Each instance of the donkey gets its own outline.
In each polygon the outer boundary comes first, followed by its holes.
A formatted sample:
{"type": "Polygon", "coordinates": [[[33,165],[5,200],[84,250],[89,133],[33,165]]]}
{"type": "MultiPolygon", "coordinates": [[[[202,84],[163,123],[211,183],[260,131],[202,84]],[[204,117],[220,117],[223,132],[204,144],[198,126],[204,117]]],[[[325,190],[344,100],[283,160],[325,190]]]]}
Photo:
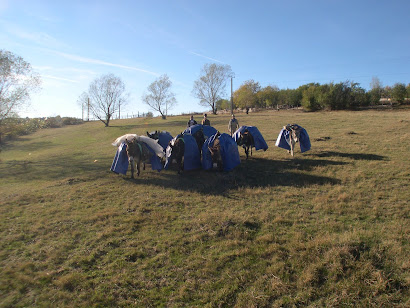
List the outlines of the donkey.
{"type": "Polygon", "coordinates": [[[249,155],[249,148],[252,156],[252,147],[254,147],[254,139],[250,132],[246,129],[245,131],[240,133],[240,137],[237,139],[237,143],[238,145],[243,147],[245,151],[246,156],[246,160],[248,159],[249,155]]]}
{"type": "Polygon", "coordinates": [[[143,170],[145,170],[145,163],[149,162],[152,155],[148,148],[144,142],[137,141],[136,138],[135,138],[130,141],[128,141],[128,139],[125,140],[126,144],[126,150],[129,162],[130,162],[131,168],[131,178],[135,178],[134,177],[135,164],[137,167],[137,174],[139,177],[140,173],[140,167],[141,161],[143,164],[143,170]]]}
{"type": "Polygon", "coordinates": [[[183,161],[185,150],[185,143],[184,139],[182,135],[179,135],[174,142],[170,141],[169,144],[170,149],[171,147],[172,154],[170,159],[172,160],[175,159],[178,167],[178,174],[180,174],[184,169],[184,165],[183,161]]]}
{"type": "Polygon", "coordinates": [[[289,152],[289,154],[290,152],[293,158],[294,156],[294,151],[295,145],[300,139],[300,134],[302,129],[299,125],[295,124],[287,124],[287,125],[283,127],[283,128],[289,132],[289,140],[288,142],[291,149],[289,152]]]}
{"type": "Polygon", "coordinates": [[[212,164],[216,164],[217,167],[219,171],[222,171],[223,169],[223,164],[221,152],[221,145],[219,140],[219,136],[222,135],[218,132],[213,144],[212,147],[208,146],[209,151],[211,154],[212,160],[212,164]]]}
{"type": "Polygon", "coordinates": [[[192,135],[195,139],[198,146],[199,152],[200,156],[201,155],[202,147],[205,142],[205,137],[203,131],[203,129],[201,128],[192,135]]]}

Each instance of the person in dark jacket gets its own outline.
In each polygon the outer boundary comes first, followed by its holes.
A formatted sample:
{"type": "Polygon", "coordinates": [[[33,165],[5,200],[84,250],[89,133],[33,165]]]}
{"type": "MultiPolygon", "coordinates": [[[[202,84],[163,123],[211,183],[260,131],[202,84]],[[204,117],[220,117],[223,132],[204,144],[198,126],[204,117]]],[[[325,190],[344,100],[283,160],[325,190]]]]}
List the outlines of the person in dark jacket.
{"type": "Polygon", "coordinates": [[[207,114],[204,114],[204,117],[202,121],[202,125],[206,125],[210,126],[210,121],[207,117],[207,114]]]}
{"type": "Polygon", "coordinates": [[[190,127],[197,124],[197,123],[194,119],[193,115],[191,115],[190,119],[187,124],[187,127],[190,127]]]}

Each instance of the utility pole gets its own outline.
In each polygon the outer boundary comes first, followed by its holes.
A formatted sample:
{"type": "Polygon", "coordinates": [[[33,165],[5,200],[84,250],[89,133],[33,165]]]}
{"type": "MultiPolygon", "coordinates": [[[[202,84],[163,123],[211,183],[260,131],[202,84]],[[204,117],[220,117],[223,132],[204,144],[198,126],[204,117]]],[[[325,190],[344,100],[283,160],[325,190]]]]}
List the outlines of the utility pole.
{"type": "Polygon", "coordinates": [[[90,106],[90,100],[88,97],[87,108],[88,106],[87,117],[87,121],[89,121],[90,106]]]}
{"type": "Polygon", "coordinates": [[[121,105],[121,101],[119,101],[119,119],[121,119],[120,115],[121,105]]]}
{"type": "Polygon", "coordinates": [[[233,74],[232,72],[230,76],[229,76],[231,79],[231,116],[233,113],[233,79],[235,76],[234,72],[233,74]]]}

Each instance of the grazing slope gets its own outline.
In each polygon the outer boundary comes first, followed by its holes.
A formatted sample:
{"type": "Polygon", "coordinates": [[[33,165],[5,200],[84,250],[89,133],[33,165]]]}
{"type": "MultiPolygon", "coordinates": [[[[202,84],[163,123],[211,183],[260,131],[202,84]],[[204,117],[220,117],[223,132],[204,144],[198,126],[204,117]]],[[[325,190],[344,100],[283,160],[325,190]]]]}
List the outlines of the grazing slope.
{"type": "MultiPolygon", "coordinates": [[[[110,144],[119,136],[129,133],[144,135],[146,131],[167,130],[174,136],[184,130],[187,118],[116,120],[107,129],[97,122],[57,129],[46,129],[7,144],[0,153],[0,216],[0,307],[52,306],[58,307],[123,306],[167,306],[171,307],[202,306],[248,307],[343,306],[405,307],[409,305],[409,241],[410,111],[304,113],[297,110],[237,115],[240,125],[256,125],[270,147],[266,152],[258,151],[247,161],[240,150],[242,163],[229,173],[198,171],[177,175],[176,169],[158,172],[148,169],[135,180],[109,172],[116,149],[110,144]],[[303,154],[297,149],[294,158],[274,144],[282,127],[289,123],[299,123],[309,134],[313,149],[303,154]]],[[[214,127],[225,133],[229,116],[209,117],[214,127]]]]}

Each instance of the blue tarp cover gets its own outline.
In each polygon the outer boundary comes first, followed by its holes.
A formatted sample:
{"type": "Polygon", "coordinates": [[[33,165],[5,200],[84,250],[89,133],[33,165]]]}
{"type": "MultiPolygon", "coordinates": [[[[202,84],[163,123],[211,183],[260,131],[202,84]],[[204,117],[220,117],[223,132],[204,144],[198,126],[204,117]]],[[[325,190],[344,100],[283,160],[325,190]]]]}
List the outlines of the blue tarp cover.
{"type": "Polygon", "coordinates": [[[128,169],[129,164],[128,157],[126,151],[126,145],[127,144],[123,143],[118,146],[118,147],[110,170],[116,173],[125,175],[128,169]]]}
{"type": "Polygon", "coordinates": [[[189,134],[194,135],[198,130],[202,128],[205,138],[206,139],[213,135],[214,135],[218,132],[217,131],[213,126],[197,124],[190,127],[186,128],[183,134],[189,134]]]}
{"type": "MultiPolygon", "coordinates": [[[[290,151],[291,149],[289,144],[290,142],[290,138],[289,134],[290,132],[283,128],[280,132],[277,139],[275,144],[276,146],[290,151]]],[[[311,145],[309,136],[307,132],[304,128],[299,125],[298,125],[301,129],[299,143],[300,145],[301,153],[305,152],[311,149],[311,145]]]]}
{"type": "Polygon", "coordinates": [[[158,144],[162,146],[165,151],[169,143],[173,138],[171,134],[168,132],[160,132],[159,135],[158,144]]]}
{"type": "MultiPolygon", "coordinates": [[[[240,158],[239,154],[238,147],[235,141],[230,135],[223,133],[218,138],[219,138],[221,154],[223,165],[223,171],[229,171],[233,169],[240,164],[240,158]]],[[[215,134],[208,138],[205,142],[202,148],[202,165],[203,169],[208,170],[213,168],[212,158],[208,146],[212,147],[217,136],[215,134]]]]}
{"type": "MultiPolygon", "coordinates": [[[[128,169],[129,164],[128,157],[126,151],[126,143],[122,143],[117,149],[112,165],[110,170],[116,173],[125,175],[128,169]]],[[[143,144],[145,144],[152,155],[150,159],[150,162],[152,170],[162,171],[163,167],[159,158],[155,153],[154,150],[145,143],[143,144]]]]}
{"type": "Polygon", "coordinates": [[[245,131],[247,129],[250,133],[252,136],[254,140],[254,144],[255,150],[259,150],[263,149],[265,152],[268,148],[268,146],[262,135],[256,126],[242,126],[233,134],[232,138],[236,141],[235,142],[239,139],[240,135],[240,133],[245,131]]]}
{"type": "MultiPolygon", "coordinates": [[[[180,135],[173,138],[171,142],[175,142],[179,138],[183,138],[185,146],[184,157],[184,170],[192,170],[201,168],[201,161],[198,146],[195,139],[192,135],[188,134],[180,135]]],[[[172,149],[169,145],[166,150],[166,158],[165,169],[169,169],[168,168],[172,160],[172,149]]]]}

